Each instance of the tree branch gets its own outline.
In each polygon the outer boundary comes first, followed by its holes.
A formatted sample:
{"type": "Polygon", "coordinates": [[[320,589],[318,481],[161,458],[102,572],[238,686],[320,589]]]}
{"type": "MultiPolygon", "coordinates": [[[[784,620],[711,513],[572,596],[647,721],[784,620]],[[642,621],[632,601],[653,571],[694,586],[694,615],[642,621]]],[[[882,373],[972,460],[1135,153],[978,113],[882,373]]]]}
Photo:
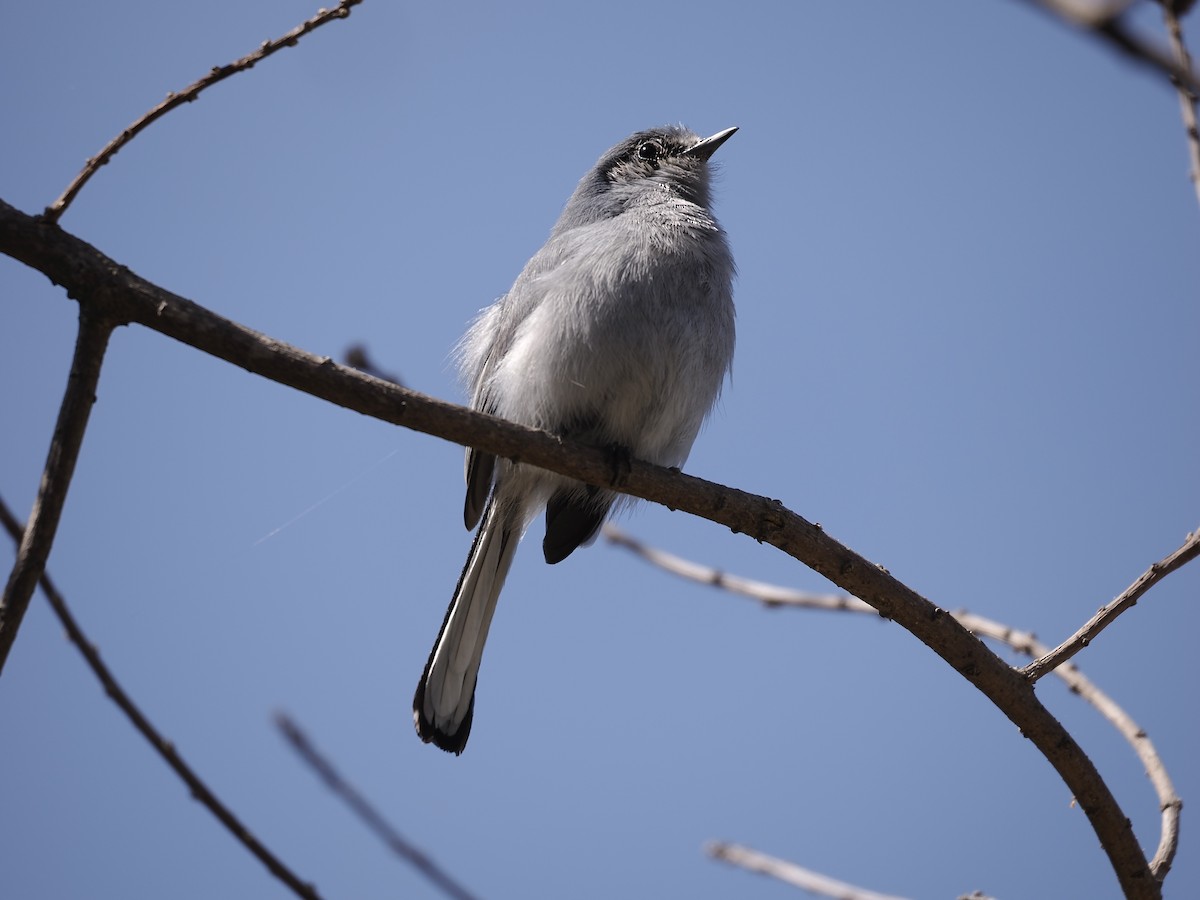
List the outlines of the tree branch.
{"type": "Polygon", "coordinates": [[[881,894],[841,882],[786,861],[743,846],[726,842],[714,842],[705,847],[705,852],[711,857],[745,869],[775,878],[785,883],[812,893],[842,900],[906,900],[898,896],[881,894]]]}
{"type": "MultiPolygon", "coordinates": [[[[1177,79],[1173,79],[1179,98],[1190,164],[1190,177],[1199,202],[1200,200],[1200,127],[1197,120],[1197,92],[1194,86],[1190,87],[1182,83],[1177,79]]],[[[1168,33],[1169,41],[1177,62],[1182,68],[1191,70],[1192,62],[1184,40],[1179,18],[1185,10],[1178,8],[1184,4],[1170,0],[1160,0],[1163,7],[1164,23],[1168,33]]]]}
{"type": "Polygon", "coordinates": [[[459,884],[427,855],[402,836],[370,803],[360,792],[342,778],[334,766],[317,751],[303,730],[287,714],[279,713],[275,716],[275,725],[293,749],[337,797],[343,801],[359,819],[397,855],[415,868],[444,894],[457,900],[474,900],[474,896],[459,884]]]}
{"type": "MultiPolygon", "coordinates": [[[[1154,858],[1149,867],[1161,885],[1170,869],[1178,846],[1180,817],[1182,804],[1161,758],[1146,732],[1113,699],[1103,692],[1071,662],[1054,669],[1054,673],[1064,681],[1072,692],[1090,704],[1115,727],[1137,754],[1157,794],[1161,816],[1160,842],[1154,858]]],[[[954,612],[955,617],[974,633],[1004,642],[1018,651],[1032,657],[1044,654],[1048,649],[1031,634],[1019,631],[979,615],[962,610],[954,612]]]]}
{"type": "Polygon", "coordinates": [[[96,393],[100,373],[113,324],[100,310],[80,304],[79,329],[70,372],[37,495],[0,603],[0,675],[3,670],[31,597],[44,570],[56,533],[96,393]]]}
{"type": "Polygon", "coordinates": [[[322,9],[313,17],[277,39],[265,41],[256,51],[230,64],[213,67],[209,73],[180,92],[168,94],[165,100],[144,114],[110,141],[96,156],[88,159],[84,167],[59,198],[44,211],[43,218],[50,223],[56,223],[89,179],[121,149],[146,128],[175,108],[195,100],[203,90],[239,72],[247,70],[282,48],[294,46],[300,38],[329,21],[347,18],[353,7],[363,0],[341,0],[337,7],[330,10],[322,9]]]}
{"type": "Polygon", "coordinates": [[[1165,577],[1200,555],[1200,527],[1194,532],[1188,535],[1183,545],[1165,558],[1153,564],[1121,594],[1112,601],[1099,609],[1095,615],[1073,635],[1053,650],[1048,652],[1025,667],[1021,672],[1032,683],[1073,656],[1085,647],[1122,613],[1133,606],[1144,594],[1165,577]]]}
{"type": "Polygon", "coordinates": [[[879,615],[874,608],[856,597],[845,594],[823,594],[801,591],[736,575],[691,561],[651,546],[637,539],[615,524],[608,522],[602,528],[603,535],[609,542],[625,549],[653,565],[679,577],[755,600],[768,607],[788,606],[829,611],[842,611],[879,615]]]}
{"type": "Polygon", "coordinates": [[[1039,702],[1031,685],[949,615],[891,576],[776,501],[634,460],[625,479],[615,479],[607,453],[391,385],[245,328],[144,280],[83,241],[0,201],[0,250],[45,273],[83,304],[93,304],[120,321],[136,322],[265,377],[361,413],[490,453],[697,515],[774,546],[818,572],[911,632],[985,695],[1031,740],[1060,774],[1093,826],[1128,898],[1159,898],[1161,893],[1124,814],[1094,766],[1065,729],[1039,702]]]}
{"type": "MultiPolygon", "coordinates": [[[[1114,701],[1082,674],[1074,664],[1066,663],[1053,670],[1075,694],[1090,704],[1125,738],[1139,758],[1156,792],[1162,817],[1159,847],[1150,867],[1160,884],[1169,872],[1178,845],[1180,816],[1182,804],[1160,756],[1144,730],[1114,701]]],[[[701,565],[647,545],[610,523],[603,526],[606,539],[671,574],[753,599],[772,609],[783,606],[808,609],[876,614],[872,607],[853,596],[834,594],[815,594],[743,578],[701,565]]],[[[951,614],[972,633],[1002,642],[1020,653],[1033,658],[1047,654],[1048,648],[1031,635],[965,610],[958,610],[951,614]]]]}
{"type": "MultiPolygon", "coordinates": [[[[245,846],[277,878],[285,884],[298,896],[307,900],[321,900],[313,886],[303,882],[256,838],[240,820],[225,806],[181,757],[173,744],[158,732],[124,690],[102,660],[97,649],[84,634],[63,598],[45,571],[38,574],[42,590],[71,640],[80,651],[107,694],[154,749],[185,783],[193,797],[207,808],[237,840],[245,846]]],[[[0,522],[16,544],[23,544],[23,532],[27,533],[0,497],[0,522]]]]}
{"type": "Polygon", "coordinates": [[[1062,0],[1025,0],[1023,1],[1085,31],[1132,60],[1163,73],[1176,84],[1195,92],[1200,91],[1200,75],[1188,64],[1182,64],[1171,58],[1170,52],[1140,39],[1129,29],[1123,20],[1123,14],[1132,2],[1111,2],[1098,7],[1062,0]]]}

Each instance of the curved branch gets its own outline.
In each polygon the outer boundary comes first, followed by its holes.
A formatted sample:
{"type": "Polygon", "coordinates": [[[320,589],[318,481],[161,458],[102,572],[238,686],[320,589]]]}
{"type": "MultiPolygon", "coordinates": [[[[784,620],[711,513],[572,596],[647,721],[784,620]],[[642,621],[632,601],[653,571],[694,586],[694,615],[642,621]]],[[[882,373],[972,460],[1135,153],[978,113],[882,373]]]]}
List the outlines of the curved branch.
{"type": "MultiPolygon", "coordinates": [[[[1052,671],[1067,684],[1071,691],[1094,707],[1128,742],[1141,761],[1157,795],[1161,813],[1160,843],[1150,867],[1160,884],[1169,872],[1178,845],[1180,816],[1182,804],[1160,756],[1144,730],[1119,705],[1084,676],[1074,664],[1066,663],[1052,671]]],[[[605,524],[603,533],[607,540],[631,552],[657,567],[677,576],[750,598],[768,607],[787,607],[874,614],[874,609],[855,597],[841,594],[816,594],[743,578],[692,562],[643,543],[612,524],[605,524]]],[[[965,610],[958,610],[951,614],[971,632],[1003,643],[1028,657],[1043,657],[1049,650],[1032,635],[965,610]]]]}
{"type": "MultiPolygon", "coordinates": [[[[60,593],[47,575],[42,571],[39,579],[44,593],[63,626],[68,638],[76,645],[109,697],[122,711],[135,727],[187,786],[193,797],[208,809],[237,840],[241,843],[277,878],[304,900],[321,900],[314,887],[304,882],[256,838],[235,815],[208,787],[183,759],[172,742],[162,736],[123,689],[101,658],[98,651],[83,632],[60,593]]],[[[22,526],[0,498],[0,523],[18,545],[22,542],[22,526]]]]}
{"type": "MultiPolygon", "coordinates": [[[[1071,691],[1093,706],[1125,738],[1139,758],[1157,794],[1161,815],[1160,842],[1149,867],[1160,884],[1169,872],[1178,846],[1180,816],[1182,804],[1161,758],[1145,731],[1111,698],[1080,672],[1075,664],[1067,662],[1053,671],[1066,683],[1071,691]]],[[[1030,656],[1043,656],[1048,649],[1031,634],[1016,631],[1000,623],[966,611],[955,611],[954,616],[974,633],[1004,642],[1018,651],[1030,656]]]]}
{"type": "Polygon", "coordinates": [[[239,72],[250,69],[258,62],[285,47],[294,46],[300,38],[329,21],[347,18],[352,8],[363,0],[341,0],[337,7],[330,10],[322,9],[313,17],[277,39],[265,41],[256,51],[230,64],[213,67],[209,73],[178,93],[169,93],[164,101],[149,110],[115,137],[94,157],[88,159],[84,167],[59,198],[44,211],[44,218],[50,222],[57,222],[70,204],[91,177],[137,135],[167,113],[183,104],[194,101],[203,90],[239,72]]]}
{"type": "Polygon", "coordinates": [[[34,591],[43,572],[52,546],[96,394],[100,373],[113,324],[98,310],[81,304],[77,339],[70,372],[37,495],[0,603],[0,670],[1,674],[34,591]]]}
{"type": "Polygon", "coordinates": [[[651,501],[701,517],[775,546],[861,599],[917,637],[985,695],[1028,737],[1058,772],[1089,819],[1128,898],[1157,898],[1162,895],[1125,815],[1090,760],[1067,731],[1038,700],[1032,686],[947,613],[777,501],[634,460],[617,484],[607,453],[392,385],[247,329],[135,275],[83,241],[49,223],[30,217],[0,201],[0,249],[67,287],[69,295],[122,321],[136,322],[262,376],[372,417],[651,501]]]}

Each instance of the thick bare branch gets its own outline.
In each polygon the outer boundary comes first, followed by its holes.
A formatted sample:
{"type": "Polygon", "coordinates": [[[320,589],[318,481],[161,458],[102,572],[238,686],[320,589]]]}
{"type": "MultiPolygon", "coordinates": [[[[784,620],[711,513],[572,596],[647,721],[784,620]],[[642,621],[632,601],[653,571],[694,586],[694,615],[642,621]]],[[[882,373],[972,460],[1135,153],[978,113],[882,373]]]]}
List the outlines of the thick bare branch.
{"type": "Polygon", "coordinates": [[[248,70],[256,64],[284,47],[294,46],[301,37],[330,21],[349,17],[352,8],[363,0],[342,0],[336,8],[322,9],[313,17],[277,39],[265,41],[256,51],[230,64],[213,67],[209,73],[178,93],[169,93],[163,102],[149,110],[115,137],[94,157],[88,159],[84,167],[59,198],[44,211],[44,218],[49,222],[56,223],[89,179],[121,149],[146,128],[175,108],[193,101],[207,88],[239,72],[248,70]]]}
{"type": "Polygon", "coordinates": [[[1099,609],[1095,615],[1073,635],[1053,650],[1048,652],[1025,667],[1022,671],[1031,684],[1073,656],[1085,647],[1122,613],[1133,606],[1144,594],[1165,577],[1200,555],[1200,527],[1194,532],[1188,535],[1183,545],[1163,559],[1153,564],[1132,584],[1121,594],[1112,601],[1099,609]]]}
{"type": "Polygon", "coordinates": [[[306,733],[285,713],[275,715],[275,724],[289,744],[335,795],[339,797],[363,823],[383,841],[396,855],[410,864],[444,894],[457,900],[474,900],[473,895],[460,885],[428,856],[399,833],[370,803],[363,795],[343,778],[332,764],[316,750],[306,733]]]}
{"type": "Polygon", "coordinates": [[[358,412],[514,460],[700,516],[778,548],[863,600],[917,637],[985,695],[1029,738],[1063,778],[1092,824],[1127,898],[1159,898],[1161,893],[1127,819],[1094,766],[1065,729],[1038,700],[1031,685],[949,615],[891,576],[776,501],[635,460],[618,480],[607,452],[508,422],[392,385],[247,329],[139,277],[83,241],[0,201],[0,250],[64,284],[70,295],[121,321],[136,322],[255,373],[358,412]]]}
{"type": "Polygon", "coordinates": [[[77,341],[64,395],[35,501],[0,603],[0,674],[3,669],[32,595],[44,570],[55,536],[96,394],[99,377],[113,323],[95,308],[81,305],[77,341]]]}
{"type": "MultiPolygon", "coordinates": [[[[321,900],[313,886],[303,882],[253,835],[180,756],[173,743],[162,736],[123,689],[101,658],[97,649],[82,631],[61,594],[44,571],[38,576],[42,590],[63,626],[68,637],[80,651],[107,694],[155,750],[186,784],[192,796],[209,810],[236,839],[240,842],[277,878],[285,884],[298,896],[307,900],[321,900]]],[[[16,544],[21,545],[25,530],[0,497],[0,522],[16,544]]]]}

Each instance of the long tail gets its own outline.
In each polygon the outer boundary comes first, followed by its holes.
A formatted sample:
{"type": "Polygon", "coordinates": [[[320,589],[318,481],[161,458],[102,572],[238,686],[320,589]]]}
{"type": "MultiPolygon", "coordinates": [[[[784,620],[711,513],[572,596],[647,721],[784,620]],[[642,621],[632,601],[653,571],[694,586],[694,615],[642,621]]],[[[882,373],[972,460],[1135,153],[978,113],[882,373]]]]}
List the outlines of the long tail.
{"type": "Polygon", "coordinates": [[[494,610],[521,536],[524,525],[492,501],[488,505],[437,638],[416,691],[413,703],[415,726],[420,739],[459,755],[465,747],[472,723],[475,686],[485,642],[494,610]]]}

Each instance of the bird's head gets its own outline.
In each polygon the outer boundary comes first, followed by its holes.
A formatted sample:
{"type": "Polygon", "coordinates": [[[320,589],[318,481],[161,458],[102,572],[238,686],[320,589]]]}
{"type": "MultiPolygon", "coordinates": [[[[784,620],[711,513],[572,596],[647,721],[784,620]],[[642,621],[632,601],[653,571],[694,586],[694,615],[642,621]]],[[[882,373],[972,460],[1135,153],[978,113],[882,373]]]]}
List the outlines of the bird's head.
{"type": "Polygon", "coordinates": [[[709,203],[709,161],[713,153],[739,129],[733,126],[704,139],[682,126],[668,126],[636,132],[607,151],[581,181],[564,211],[562,225],[573,226],[620,214],[632,204],[666,194],[676,196],[706,208],[709,203]]]}

